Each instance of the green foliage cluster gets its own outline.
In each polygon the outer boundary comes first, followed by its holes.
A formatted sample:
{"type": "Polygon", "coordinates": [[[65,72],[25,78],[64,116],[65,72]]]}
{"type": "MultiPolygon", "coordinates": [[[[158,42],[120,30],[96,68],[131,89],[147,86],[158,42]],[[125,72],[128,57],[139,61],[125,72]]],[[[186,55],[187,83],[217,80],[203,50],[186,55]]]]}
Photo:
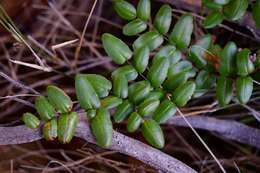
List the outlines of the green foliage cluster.
{"type": "MultiPolygon", "coordinates": [[[[228,42],[223,49],[218,45],[213,43],[211,35],[204,35],[194,44],[190,46],[193,30],[193,17],[189,13],[185,14],[172,26],[172,8],[168,5],[162,5],[156,14],[154,20],[151,20],[151,0],[140,0],[136,8],[126,0],[114,0],[113,5],[119,16],[129,22],[122,28],[123,35],[137,37],[131,48],[120,39],[106,32],[102,36],[102,43],[106,52],[119,67],[114,70],[111,75],[111,81],[100,75],[94,74],[78,74],[75,78],[75,87],[77,98],[82,109],[85,110],[91,126],[92,132],[98,144],[103,147],[109,147],[112,143],[113,129],[112,118],[117,123],[127,120],[127,132],[134,132],[140,128],[145,139],[154,147],[161,148],[165,145],[164,136],[160,124],[165,122],[176,113],[179,107],[185,106],[190,99],[200,97],[210,90],[215,89],[218,102],[223,106],[229,104],[233,97],[234,89],[238,101],[244,105],[248,102],[253,91],[253,80],[250,76],[260,65],[260,56],[253,62],[249,57],[250,51],[246,49],[239,50],[234,42],[228,42]]],[[[47,92],[48,97],[38,97],[35,102],[35,106],[40,117],[45,123],[43,129],[43,135],[48,141],[57,138],[63,143],[69,142],[74,135],[77,122],[77,113],[71,112],[72,103],[69,97],[59,88],[48,85],[47,92]]],[[[30,113],[25,113],[23,118],[26,125],[31,128],[36,128],[40,124],[38,118],[30,113]]]]}
{"type": "MultiPolygon", "coordinates": [[[[202,0],[203,6],[207,7],[210,11],[210,13],[205,19],[202,25],[206,28],[212,28],[221,23],[224,19],[228,19],[233,21],[240,20],[245,14],[250,4],[250,0],[202,0]]],[[[252,14],[255,21],[256,26],[260,28],[260,0],[257,0],[251,4],[252,8],[252,14]]]]}
{"type": "MultiPolygon", "coordinates": [[[[71,112],[73,104],[69,96],[61,89],[55,86],[51,85],[47,87],[47,97],[43,96],[36,97],[35,102],[35,108],[40,118],[44,123],[42,131],[43,133],[43,137],[47,140],[51,141],[58,137],[58,140],[62,143],[69,143],[73,137],[75,132],[78,120],[78,116],[76,112],[71,112]]],[[[33,129],[38,128],[40,124],[40,120],[36,115],[29,113],[24,113],[23,116],[23,120],[27,126],[33,129]]]]}

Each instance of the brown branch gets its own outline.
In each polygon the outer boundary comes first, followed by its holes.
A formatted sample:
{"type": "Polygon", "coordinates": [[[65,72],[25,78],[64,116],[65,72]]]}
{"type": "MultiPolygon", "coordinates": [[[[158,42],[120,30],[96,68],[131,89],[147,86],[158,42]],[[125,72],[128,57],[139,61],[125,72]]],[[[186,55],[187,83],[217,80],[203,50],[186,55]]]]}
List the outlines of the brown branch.
{"type": "MultiPolygon", "coordinates": [[[[229,139],[245,144],[253,146],[257,148],[260,148],[260,129],[253,128],[238,122],[230,120],[222,120],[214,118],[202,116],[194,116],[192,117],[187,117],[188,120],[193,127],[197,129],[206,130],[212,132],[214,132],[223,137],[229,139]]],[[[188,126],[181,117],[177,116],[179,117],[174,117],[170,119],[167,123],[167,124],[171,124],[177,126],[188,127],[188,126]]]]}
{"type": "MultiPolygon", "coordinates": [[[[110,149],[133,157],[163,172],[176,173],[196,173],[196,171],[191,168],[180,161],[164,153],[145,144],[141,142],[114,131],[113,138],[113,143],[110,149]]],[[[41,133],[39,129],[35,130],[28,129],[26,126],[22,125],[23,126],[9,127],[0,127],[0,145],[19,144],[31,142],[41,139],[41,133]]],[[[91,143],[95,143],[95,140],[92,135],[87,121],[81,120],[78,126],[76,136],[85,140],[91,143]]]]}
{"type": "MultiPolygon", "coordinates": [[[[154,148],[150,147],[150,146],[139,141],[126,136],[118,132],[114,131],[113,138],[113,143],[110,149],[126,154],[144,162],[153,167],[162,171],[162,172],[183,173],[195,173],[196,171],[174,158],[154,148]]],[[[92,135],[91,134],[89,127],[86,121],[81,121],[80,125],[79,123],[79,128],[77,132],[77,136],[86,140],[92,143],[96,143],[92,135]]]]}
{"type": "MultiPolygon", "coordinates": [[[[160,151],[140,142],[136,140],[114,131],[113,144],[110,149],[123,153],[136,158],[151,166],[164,172],[179,172],[188,173],[197,172],[192,169],[181,162],[170,156],[160,151]]],[[[215,118],[199,116],[195,116],[191,117],[187,117],[188,120],[193,127],[199,129],[205,130],[216,133],[221,136],[239,142],[250,145],[255,147],[260,148],[260,130],[234,121],[224,120],[220,120],[215,118]]],[[[41,139],[41,133],[39,129],[35,130],[28,129],[24,126],[17,126],[15,127],[0,127],[0,145],[19,144],[31,142],[41,139]]],[[[91,143],[95,143],[94,139],[89,128],[88,122],[82,119],[80,123],[79,123],[76,136],[81,138],[91,143]]],[[[180,126],[187,127],[187,125],[181,117],[177,116],[170,119],[166,124],[171,124],[176,126],[180,126]]]]}

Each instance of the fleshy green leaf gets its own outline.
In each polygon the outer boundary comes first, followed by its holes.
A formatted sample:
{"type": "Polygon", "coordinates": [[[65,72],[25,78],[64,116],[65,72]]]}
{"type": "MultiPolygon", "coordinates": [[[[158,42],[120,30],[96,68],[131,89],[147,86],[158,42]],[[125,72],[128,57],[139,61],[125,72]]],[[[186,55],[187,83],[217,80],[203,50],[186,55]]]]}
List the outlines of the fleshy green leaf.
{"type": "Polygon", "coordinates": [[[151,11],[151,4],[150,0],[139,0],[137,7],[137,17],[141,19],[142,20],[146,21],[149,20],[151,11]]]}
{"type": "Polygon", "coordinates": [[[115,113],[114,113],[113,117],[115,121],[115,122],[119,123],[126,119],[133,111],[134,109],[133,104],[128,101],[129,100],[124,100],[117,108],[115,113]]]}
{"type": "Polygon", "coordinates": [[[109,92],[112,88],[112,85],[110,81],[104,77],[100,75],[96,74],[86,74],[84,75],[86,78],[91,84],[98,96],[101,98],[108,96],[109,92]]]}
{"type": "Polygon", "coordinates": [[[181,85],[173,91],[173,93],[172,97],[175,104],[180,107],[185,106],[187,103],[191,98],[195,90],[196,86],[194,82],[190,81],[187,82],[181,85]]]}
{"type": "Polygon", "coordinates": [[[164,81],[163,87],[168,90],[171,91],[175,89],[179,86],[187,82],[187,81],[191,76],[190,77],[191,70],[189,71],[185,71],[178,73],[175,75],[169,76],[165,82],[164,81]]]}
{"type": "Polygon", "coordinates": [[[217,4],[224,5],[228,3],[229,3],[230,0],[215,0],[213,1],[217,4]]]}
{"type": "Polygon", "coordinates": [[[123,34],[129,36],[133,36],[138,34],[146,30],[147,26],[147,24],[143,21],[139,19],[136,19],[132,21],[127,24],[123,27],[123,34]]]}
{"type": "Polygon", "coordinates": [[[245,104],[249,101],[253,91],[253,79],[250,77],[239,77],[238,79],[237,77],[236,83],[236,87],[237,97],[239,101],[241,104],[245,104]]]}
{"type": "Polygon", "coordinates": [[[47,91],[48,99],[51,104],[58,112],[63,113],[69,112],[72,108],[73,103],[72,102],[70,98],[64,91],[57,87],[52,85],[50,85],[47,87],[47,91]]]}
{"type": "Polygon", "coordinates": [[[216,3],[211,0],[202,0],[203,7],[204,6],[205,6],[210,9],[217,10],[222,9],[222,5],[216,3]]]}
{"type": "Polygon", "coordinates": [[[107,109],[103,108],[99,108],[96,115],[91,121],[91,128],[92,132],[95,137],[97,144],[102,147],[107,148],[112,145],[113,131],[113,127],[109,112],[107,109]]]}
{"type": "Polygon", "coordinates": [[[126,98],[128,95],[128,82],[125,76],[126,75],[120,74],[119,75],[113,76],[113,94],[118,97],[121,98],[126,98]]]}
{"type": "Polygon", "coordinates": [[[90,120],[96,116],[96,109],[89,109],[86,113],[87,118],[90,120]]]}
{"type": "Polygon", "coordinates": [[[126,20],[132,20],[136,18],[136,10],[134,6],[128,2],[124,0],[115,0],[117,1],[113,1],[113,6],[115,10],[119,16],[126,20]]]}
{"type": "Polygon", "coordinates": [[[170,35],[170,42],[176,44],[176,45],[179,49],[183,49],[188,47],[190,43],[191,39],[191,37],[193,30],[193,19],[192,15],[188,14],[185,14],[178,20],[173,29],[170,35]]]}
{"type": "Polygon", "coordinates": [[[129,81],[135,80],[138,76],[138,74],[135,68],[131,65],[124,65],[126,66],[122,66],[116,69],[116,70],[112,72],[112,79],[114,76],[121,75],[125,75],[126,79],[129,81]]]}
{"type": "Polygon", "coordinates": [[[150,92],[152,89],[150,83],[147,81],[140,81],[135,83],[134,83],[129,86],[128,91],[129,99],[132,103],[137,104],[138,104],[143,101],[150,92]]]}
{"type": "Polygon", "coordinates": [[[22,119],[25,124],[28,128],[35,129],[39,127],[40,123],[40,121],[34,114],[30,113],[24,113],[22,117],[22,119]]]}
{"type": "Polygon", "coordinates": [[[201,69],[201,68],[205,68],[206,64],[207,66],[207,60],[206,62],[205,56],[207,52],[207,48],[208,50],[210,46],[212,41],[211,36],[212,35],[207,34],[197,41],[196,44],[192,45],[189,52],[189,57],[188,55],[189,60],[193,62],[195,65],[197,67],[201,69]]]}
{"type": "Polygon", "coordinates": [[[167,58],[163,57],[157,57],[153,59],[152,65],[148,73],[147,77],[151,83],[153,87],[157,88],[158,87],[163,83],[167,76],[168,71],[169,67],[169,60],[167,58]]]}
{"type": "Polygon", "coordinates": [[[138,113],[142,116],[151,116],[155,110],[156,110],[160,103],[160,100],[156,100],[148,99],[149,100],[144,100],[138,107],[138,113]]]}
{"type": "Polygon", "coordinates": [[[236,57],[237,47],[235,43],[233,42],[228,42],[225,46],[220,55],[221,55],[220,58],[221,58],[219,71],[221,75],[225,75],[226,76],[234,74],[236,70],[236,57]]]}
{"type": "Polygon", "coordinates": [[[139,49],[135,50],[134,55],[134,62],[133,62],[136,69],[139,73],[143,73],[146,69],[148,65],[149,61],[149,48],[146,46],[144,46],[139,49]]]}
{"type": "Polygon", "coordinates": [[[45,123],[43,127],[43,136],[46,140],[51,141],[55,139],[56,137],[57,139],[58,134],[57,134],[58,132],[57,119],[55,118],[45,123]]]}
{"type": "Polygon", "coordinates": [[[142,118],[137,112],[133,112],[130,116],[127,121],[127,131],[131,133],[136,131],[140,126],[142,122],[142,118]]]}
{"type": "Polygon", "coordinates": [[[122,99],[114,96],[109,96],[107,97],[102,100],[101,101],[101,107],[108,108],[106,109],[111,109],[116,107],[122,103],[122,99]]]}
{"type": "Polygon", "coordinates": [[[232,82],[233,84],[232,80],[223,76],[220,76],[217,81],[217,85],[216,90],[217,99],[220,105],[223,106],[228,105],[232,98],[232,82]]]}
{"type": "Polygon", "coordinates": [[[150,31],[148,32],[147,32],[141,35],[134,41],[133,46],[134,50],[139,49],[144,46],[148,46],[150,50],[151,51],[157,48],[162,44],[164,40],[162,35],[161,35],[155,31],[150,31]]]}
{"type": "Polygon", "coordinates": [[[170,6],[168,5],[162,5],[157,13],[155,17],[154,24],[155,28],[162,34],[166,34],[169,30],[171,24],[172,18],[172,10],[170,6]]]}
{"type": "Polygon", "coordinates": [[[70,113],[66,113],[61,115],[58,119],[58,139],[61,143],[65,144],[70,142],[75,134],[78,121],[78,116],[76,112],[72,112],[70,113]]]}
{"type": "Polygon", "coordinates": [[[109,56],[110,56],[115,63],[120,64],[121,64],[125,63],[125,61],[131,58],[133,53],[132,52],[128,46],[121,40],[111,34],[107,33],[104,33],[102,36],[102,43],[105,50],[108,55],[109,56]]]}
{"type": "Polygon", "coordinates": [[[173,65],[169,68],[168,74],[168,78],[169,78],[176,75],[180,73],[189,71],[193,68],[192,64],[188,61],[186,60],[182,60],[184,61],[181,61],[173,65]]]}
{"type": "Polygon", "coordinates": [[[241,76],[246,76],[254,71],[255,67],[254,69],[254,64],[252,62],[249,58],[250,50],[248,49],[243,49],[243,50],[237,53],[236,60],[237,74],[241,76]]]}
{"type": "Polygon", "coordinates": [[[260,0],[257,0],[252,6],[252,14],[255,21],[256,26],[260,28],[260,0]]]}
{"type": "Polygon", "coordinates": [[[218,11],[213,11],[215,12],[210,13],[205,19],[203,22],[204,29],[205,28],[207,29],[215,27],[216,26],[221,23],[222,23],[222,22],[224,19],[224,17],[222,13],[218,11]]]}
{"type": "Polygon", "coordinates": [[[163,57],[165,57],[169,59],[170,65],[171,66],[175,64],[181,60],[182,56],[181,52],[178,50],[175,49],[177,48],[173,45],[167,45],[160,48],[160,50],[155,54],[154,58],[163,57]]]}
{"type": "Polygon", "coordinates": [[[164,123],[171,117],[176,113],[176,107],[170,100],[166,99],[165,99],[158,107],[154,113],[153,119],[160,124],[163,123],[164,123]]]}
{"type": "Polygon", "coordinates": [[[161,129],[159,124],[155,121],[151,119],[147,120],[145,120],[141,127],[142,129],[142,133],[144,137],[148,142],[151,145],[157,148],[163,148],[165,143],[164,136],[162,129],[161,129]]]}
{"type": "Polygon", "coordinates": [[[41,119],[42,120],[47,121],[51,119],[55,116],[55,111],[54,107],[50,104],[46,97],[42,96],[38,96],[37,98],[36,96],[35,103],[35,108],[41,119]]]}
{"type": "Polygon", "coordinates": [[[224,15],[230,19],[233,20],[237,20],[241,19],[244,15],[247,9],[248,5],[248,0],[230,0],[230,2],[224,6],[223,11],[224,15]]]}
{"type": "Polygon", "coordinates": [[[86,110],[94,108],[98,108],[100,105],[100,101],[97,94],[91,84],[88,80],[85,75],[81,74],[77,74],[75,78],[75,87],[77,98],[81,107],[86,110]]]}

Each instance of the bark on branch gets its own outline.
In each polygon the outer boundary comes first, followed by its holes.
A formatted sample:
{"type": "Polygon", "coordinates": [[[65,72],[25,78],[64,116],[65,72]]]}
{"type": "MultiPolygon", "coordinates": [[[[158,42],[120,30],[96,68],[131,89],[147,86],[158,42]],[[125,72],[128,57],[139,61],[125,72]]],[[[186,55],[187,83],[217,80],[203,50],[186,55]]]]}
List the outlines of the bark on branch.
{"type": "MultiPolygon", "coordinates": [[[[141,142],[114,131],[113,138],[113,143],[110,149],[133,157],[163,172],[176,173],[195,173],[198,172],[194,170],[180,161],[164,153],[145,144],[141,142]]],[[[23,126],[9,127],[0,127],[0,145],[19,144],[31,142],[41,139],[41,134],[40,129],[32,130],[22,125],[23,126]]],[[[91,133],[88,122],[82,119],[78,125],[76,136],[85,140],[91,143],[96,143],[91,133]]]]}
{"type": "MultiPolygon", "coordinates": [[[[195,116],[193,117],[189,117],[187,118],[190,123],[194,128],[199,129],[205,130],[217,133],[219,135],[227,139],[229,139],[245,144],[253,146],[257,148],[260,148],[260,130],[255,128],[253,128],[238,122],[230,120],[222,120],[214,118],[202,116],[195,116]]],[[[174,117],[170,119],[167,123],[170,124],[177,126],[181,126],[188,127],[188,126],[181,117],[177,116],[179,117],[174,117]]]]}
{"type": "MultiPolygon", "coordinates": [[[[185,173],[190,173],[197,172],[192,169],[183,163],[168,155],[141,142],[114,131],[113,144],[110,149],[123,153],[136,158],[146,163],[163,172],[169,172],[176,173],[180,172],[185,173]]],[[[192,117],[187,117],[188,120],[193,127],[199,129],[210,131],[218,134],[223,137],[259,148],[260,148],[260,130],[248,126],[234,121],[225,120],[221,120],[214,118],[198,116],[192,117]]],[[[41,139],[41,133],[39,129],[32,131],[34,130],[29,129],[24,126],[17,126],[15,127],[0,127],[0,145],[19,144],[26,143],[34,141],[41,139]]],[[[89,128],[88,122],[83,119],[79,124],[78,127],[76,136],[81,138],[91,143],[95,143],[94,139],[89,128]]],[[[183,118],[178,116],[170,119],[167,123],[172,125],[179,126],[188,127],[183,118]]]]}

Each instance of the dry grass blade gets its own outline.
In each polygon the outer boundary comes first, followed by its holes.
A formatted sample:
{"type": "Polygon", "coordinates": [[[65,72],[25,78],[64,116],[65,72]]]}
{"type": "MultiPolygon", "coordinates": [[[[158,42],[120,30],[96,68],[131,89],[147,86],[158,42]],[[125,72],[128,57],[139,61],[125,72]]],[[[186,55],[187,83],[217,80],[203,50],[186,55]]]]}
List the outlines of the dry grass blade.
{"type": "Polygon", "coordinates": [[[8,15],[2,6],[0,4],[0,22],[5,29],[10,32],[17,41],[20,42],[24,43],[32,53],[42,68],[40,68],[38,69],[48,72],[52,71],[50,67],[46,67],[41,59],[36,53],[26,40],[25,38],[20,31],[15,25],[11,18],[8,15]]]}
{"type": "Polygon", "coordinates": [[[81,48],[83,44],[85,34],[90,20],[94,11],[97,1],[98,0],[95,0],[92,7],[87,19],[85,24],[84,27],[83,32],[82,32],[79,45],[76,49],[75,53],[75,57],[74,66],[77,65],[77,61],[78,61],[81,48]]]}
{"type": "Polygon", "coordinates": [[[197,132],[192,126],[183,114],[178,108],[177,111],[184,120],[188,125],[193,132],[200,141],[210,154],[216,162],[220,168],[223,173],[226,173],[226,171],[220,162],[208,146],[200,136],[197,132]]]}

